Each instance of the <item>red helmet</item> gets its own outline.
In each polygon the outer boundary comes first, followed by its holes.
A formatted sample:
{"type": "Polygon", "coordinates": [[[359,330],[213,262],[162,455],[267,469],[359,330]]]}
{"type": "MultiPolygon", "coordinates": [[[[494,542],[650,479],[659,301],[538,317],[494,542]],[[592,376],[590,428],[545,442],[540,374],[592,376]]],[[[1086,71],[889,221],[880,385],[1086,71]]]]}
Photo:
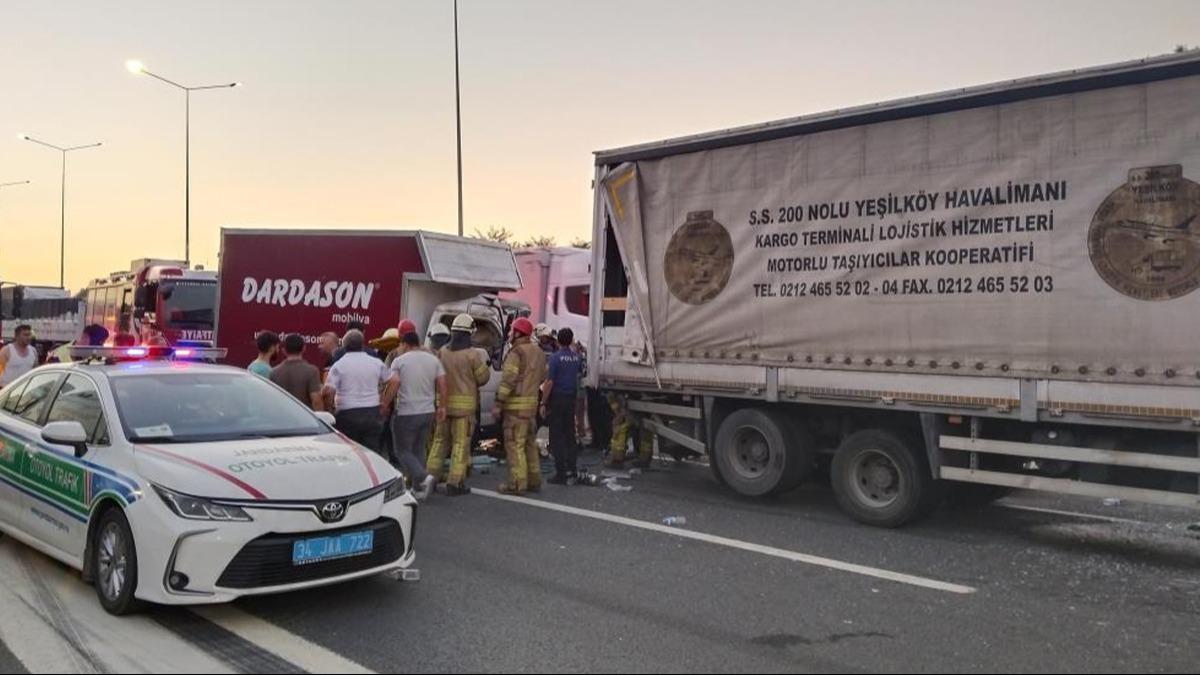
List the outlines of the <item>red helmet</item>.
{"type": "Polygon", "coordinates": [[[401,337],[402,337],[410,333],[417,333],[418,331],[414,322],[409,319],[402,319],[398,326],[398,331],[401,337]]]}
{"type": "Polygon", "coordinates": [[[514,336],[528,336],[532,334],[533,330],[533,324],[527,317],[519,317],[512,323],[512,332],[514,336]]]}

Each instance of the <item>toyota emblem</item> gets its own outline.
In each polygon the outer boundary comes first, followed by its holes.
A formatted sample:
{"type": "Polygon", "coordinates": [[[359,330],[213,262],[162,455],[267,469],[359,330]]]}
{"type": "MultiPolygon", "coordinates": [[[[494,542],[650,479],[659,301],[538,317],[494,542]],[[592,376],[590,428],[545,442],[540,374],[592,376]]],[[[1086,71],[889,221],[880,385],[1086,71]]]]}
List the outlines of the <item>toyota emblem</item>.
{"type": "Polygon", "coordinates": [[[338,522],[344,518],[346,510],[346,503],[338,501],[331,501],[322,505],[319,510],[319,514],[322,521],[327,522],[338,522]]]}

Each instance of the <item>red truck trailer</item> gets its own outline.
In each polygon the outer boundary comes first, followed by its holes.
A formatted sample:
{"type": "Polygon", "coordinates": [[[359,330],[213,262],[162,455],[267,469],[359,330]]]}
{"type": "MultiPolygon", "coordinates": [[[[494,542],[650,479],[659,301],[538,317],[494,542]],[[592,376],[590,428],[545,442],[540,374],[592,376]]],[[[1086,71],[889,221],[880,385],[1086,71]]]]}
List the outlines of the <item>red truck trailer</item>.
{"type": "MultiPolygon", "coordinates": [[[[302,334],[311,345],[327,330],[342,335],[352,320],[364,323],[368,339],[378,337],[404,317],[414,320],[423,334],[431,321],[444,319],[434,310],[451,307],[476,315],[480,340],[499,349],[512,314],[493,294],[520,288],[520,279],[510,247],[482,240],[418,231],[392,231],[266,229],[223,228],[219,275],[219,302],[216,333],[218,345],[228,349],[228,363],[243,366],[256,358],[255,337],[261,330],[302,334]]],[[[306,355],[315,362],[319,355],[314,347],[306,355]]]]}

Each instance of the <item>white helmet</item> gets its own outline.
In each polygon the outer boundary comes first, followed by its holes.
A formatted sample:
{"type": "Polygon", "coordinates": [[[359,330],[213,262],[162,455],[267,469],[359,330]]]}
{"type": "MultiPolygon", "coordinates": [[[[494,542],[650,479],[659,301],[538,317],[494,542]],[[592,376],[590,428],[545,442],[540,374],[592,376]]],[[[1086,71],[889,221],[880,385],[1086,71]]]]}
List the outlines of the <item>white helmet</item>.
{"type": "Polygon", "coordinates": [[[452,324],[452,331],[469,332],[473,332],[475,325],[475,321],[473,317],[465,312],[455,317],[452,324]]]}
{"type": "Polygon", "coordinates": [[[449,335],[451,330],[442,323],[438,322],[431,327],[428,334],[431,337],[442,335],[449,335]]]}
{"type": "Polygon", "coordinates": [[[534,329],[534,336],[539,339],[552,337],[553,333],[552,329],[546,323],[538,323],[534,329]]]}

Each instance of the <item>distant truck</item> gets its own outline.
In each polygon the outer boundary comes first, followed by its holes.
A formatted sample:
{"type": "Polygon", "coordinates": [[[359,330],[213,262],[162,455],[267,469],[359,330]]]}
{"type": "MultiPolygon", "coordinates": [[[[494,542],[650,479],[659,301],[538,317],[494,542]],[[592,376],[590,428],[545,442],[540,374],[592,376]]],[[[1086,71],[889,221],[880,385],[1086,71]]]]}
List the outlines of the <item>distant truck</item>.
{"type": "Polygon", "coordinates": [[[468,313],[475,318],[474,344],[488,353],[492,362],[492,379],[482,395],[483,426],[493,426],[490,411],[498,383],[505,342],[513,319],[530,310],[524,302],[499,299],[498,292],[520,289],[520,278],[511,249],[504,244],[421,231],[375,231],[224,228],[222,234],[216,338],[218,347],[228,348],[228,364],[244,366],[256,358],[255,338],[263,330],[301,334],[310,345],[305,356],[319,367],[325,367],[315,346],[323,332],[342,335],[353,320],[365,324],[367,339],[377,338],[404,318],[412,319],[423,336],[436,321],[449,327],[457,313],[468,313]]]}
{"type": "Polygon", "coordinates": [[[591,252],[587,249],[568,247],[533,247],[516,249],[514,253],[521,276],[522,288],[518,291],[499,294],[503,298],[519,300],[529,304],[531,309],[531,319],[536,323],[545,323],[553,329],[570,328],[580,341],[586,344],[588,337],[588,319],[591,289],[591,252]]]}
{"type": "Polygon", "coordinates": [[[1015,488],[1194,507],[1200,504],[1200,144],[1200,54],[1189,53],[977,87],[596,153],[590,382],[621,397],[659,441],[706,454],[717,479],[740,494],[762,496],[796,488],[820,465],[829,469],[838,504],[860,522],[893,527],[913,520],[946,497],[961,503],[983,503],[1015,488]]]}
{"type": "Polygon", "coordinates": [[[86,308],[82,324],[97,324],[107,328],[111,337],[119,332],[132,333],[142,342],[160,334],[172,345],[213,346],[217,281],[215,272],[201,269],[189,269],[183,261],[145,258],[132,261],[129,271],[115,272],[106,277],[94,279],[83,292],[86,308]]]}
{"type": "Polygon", "coordinates": [[[85,310],[83,299],[72,295],[67,290],[56,287],[0,284],[0,343],[12,341],[16,326],[26,324],[31,326],[38,351],[44,357],[53,349],[76,338],[82,329],[85,310]]]}

